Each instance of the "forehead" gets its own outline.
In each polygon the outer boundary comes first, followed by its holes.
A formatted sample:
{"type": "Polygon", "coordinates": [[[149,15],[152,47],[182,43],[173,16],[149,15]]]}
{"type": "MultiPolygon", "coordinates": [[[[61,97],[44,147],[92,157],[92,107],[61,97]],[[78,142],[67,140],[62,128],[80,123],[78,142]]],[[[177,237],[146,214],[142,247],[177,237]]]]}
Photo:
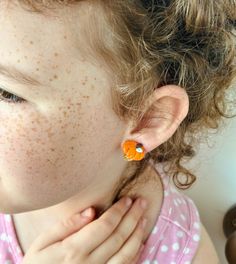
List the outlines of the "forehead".
{"type": "MultiPolygon", "coordinates": [[[[89,20],[89,10],[91,10],[90,4],[86,2],[82,2],[72,8],[70,7],[64,7],[43,15],[38,13],[28,11],[24,9],[17,3],[7,5],[5,1],[1,1],[0,8],[0,37],[1,41],[0,44],[1,64],[9,65],[16,65],[20,68],[24,67],[24,71],[29,73],[40,66],[46,73],[58,65],[68,66],[76,59],[83,58],[88,52],[92,52],[88,48],[87,34],[85,34],[87,25],[89,20]]],[[[34,74],[37,75],[37,70],[34,74]]]]}

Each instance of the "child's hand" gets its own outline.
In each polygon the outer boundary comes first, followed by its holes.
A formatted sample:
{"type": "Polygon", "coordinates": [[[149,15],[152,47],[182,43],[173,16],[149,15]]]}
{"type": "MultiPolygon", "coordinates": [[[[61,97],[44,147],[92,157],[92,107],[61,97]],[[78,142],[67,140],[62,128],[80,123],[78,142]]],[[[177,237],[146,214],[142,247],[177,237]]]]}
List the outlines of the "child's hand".
{"type": "Polygon", "coordinates": [[[74,215],[78,220],[71,218],[65,222],[61,222],[51,228],[38,237],[27,252],[24,257],[22,264],[98,264],[136,264],[140,255],[140,246],[142,245],[143,233],[144,228],[141,228],[141,217],[144,211],[140,205],[140,198],[135,201],[131,209],[125,205],[126,198],[124,197],[105,212],[97,219],[92,221],[95,214],[92,207],[92,217],[84,218],[79,214],[74,215]]]}

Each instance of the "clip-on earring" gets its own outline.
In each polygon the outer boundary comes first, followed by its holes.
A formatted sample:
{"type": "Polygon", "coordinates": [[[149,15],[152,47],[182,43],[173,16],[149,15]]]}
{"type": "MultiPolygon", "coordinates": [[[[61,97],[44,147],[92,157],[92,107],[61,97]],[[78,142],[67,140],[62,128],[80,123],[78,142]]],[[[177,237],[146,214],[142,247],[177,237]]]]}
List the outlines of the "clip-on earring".
{"type": "Polygon", "coordinates": [[[123,144],[122,148],[123,148],[124,155],[124,159],[129,161],[136,160],[142,160],[144,157],[146,153],[145,154],[145,150],[142,144],[137,142],[133,140],[126,140],[123,144]]]}

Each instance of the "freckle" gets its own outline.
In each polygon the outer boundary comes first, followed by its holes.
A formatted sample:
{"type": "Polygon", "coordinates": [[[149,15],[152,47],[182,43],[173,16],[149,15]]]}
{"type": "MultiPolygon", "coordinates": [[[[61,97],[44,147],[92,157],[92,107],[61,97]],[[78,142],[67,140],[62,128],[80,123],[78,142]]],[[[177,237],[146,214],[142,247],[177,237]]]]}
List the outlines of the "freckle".
{"type": "Polygon", "coordinates": [[[76,139],[76,137],[71,137],[71,141],[72,140],[76,139]]]}
{"type": "Polygon", "coordinates": [[[17,48],[16,51],[19,52],[19,48],[17,48]]]}
{"type": "Polygon", "coordinates": [[[54,53],[54,56],[58,56],[58,53],[54,53]]]}
{"type": "Polygon", "coordinates": [[[26,59],[29,57],[25,56],[23,57],[26,59]]]}
{"type": "Polygon", "coordinates": [[[37,64],[40,64],[40,61],[37,61],[37,64]]]}
{"type": "Polygon", "coordinates": [[[30,41],[30,44],[33,44],[33,41],[30,41]]]}
{"type": "Polygon", "coordinates": [[[83,96],[83,98],[87,99],[91,98],[88,96],[83,96]]]}
{"type": "Polygon", "coordinates": [[[39,71],[39,68],[36,68],[36,71],[39,71]]]}
{"type": "Polygon", "coordinates": [[[64,39],[67,39],[67,37],[68,36],[64,35],[64,39]]]}
{"type": "Polygon", "coordinates": [[[59,77],[56,75],[54,75],[54,79],[57,79],[59,77]]]}
{"type": "Polygon", "coordinates": [[[51,148],[51,151],[55,151],[55,149],[51,148]]]}
{"type": "Polygon", "coordinates": [[[20,60],[18,58],[17,62],[20,63],[20,60]]]}
{"type": "Polygon", "coordinates": [[[71,149],[73,150],[74,148],[72,145],[71,149]]]}
{"type": "Polygon", "coordinates": [[[53,81],[51,78],[49,80],[50,82],[53,81]]]}
{"type": "Polygon", "coordinates": [[[67,109],[70,109],[72,107],[68,106],[67,109]]]}
{"type": "Polygon", "coordinates": [[[93,79],[96,80],[96,77],[93,79]]]}
{"type": "Polygon", "coordinates": [[[77,105],[81,106],[81,103],[76,103],[77,105]]]}
{"type": "Polygon", "coordinates": [[[65,117],[67,114],[67,112],[65,111],[63,113],[65,117]]]}
{"type": "Polygon", "coordinates": [[[91,85],[91,89],[94,90],[95,86],[94,88],[94,85],[91,85]]]}
{"type": "Polygon", "coordinates": [[[82,82],[82,85],[85,85],[85,82],[82,82]]]}

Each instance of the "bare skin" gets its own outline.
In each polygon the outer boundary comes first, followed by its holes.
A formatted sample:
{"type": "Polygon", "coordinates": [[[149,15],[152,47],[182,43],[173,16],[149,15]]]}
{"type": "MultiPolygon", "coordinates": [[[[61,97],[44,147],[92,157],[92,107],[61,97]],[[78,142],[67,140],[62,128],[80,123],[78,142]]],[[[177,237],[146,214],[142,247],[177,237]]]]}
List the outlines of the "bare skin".
{"type": "MultiPolygon", "coordinates": [[[[56,224],[56,219],[53,223],[53,208],[51,208],[52,215],[49,210],[41,210],[33,212],[22,214],[17,214],[13,216],[18,238],[23,252],[27,252],[33,242],[37,236],[41,234],[43,231],[56,224]],[[48,217],[50,214],[50,218],[48,217]]],[[[153,228],[155,224],[160,213],[161,206],[163,201],[163,187],[160,178],[156,178],[160,180],[151,181],[144,185],[140,185],[126,194],[130,197],[142,197],[146,199],[148,203],[148,207],[145,211],[143,216],[147,218],[147,224],[144,231],[143,238],[143,242],[145,243],[153,228]]],[[[146,174],[152,176],[151,174],[157,174],[150,165],[147,169],[146,174]]]]}

